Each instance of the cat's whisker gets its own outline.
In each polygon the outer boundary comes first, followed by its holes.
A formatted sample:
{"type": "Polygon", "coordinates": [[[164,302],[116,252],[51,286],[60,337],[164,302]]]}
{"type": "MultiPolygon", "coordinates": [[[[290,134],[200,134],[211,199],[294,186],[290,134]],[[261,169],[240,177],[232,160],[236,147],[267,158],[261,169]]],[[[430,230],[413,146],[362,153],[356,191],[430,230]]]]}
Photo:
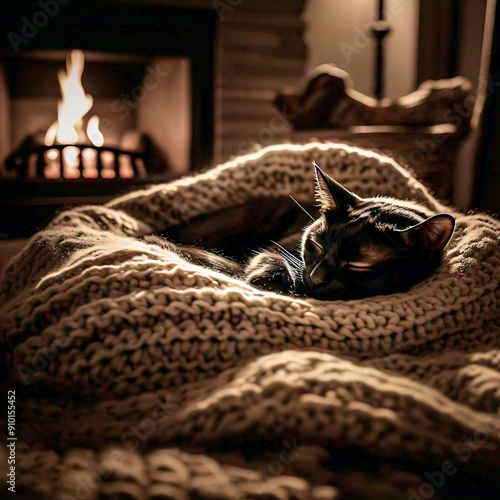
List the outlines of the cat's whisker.
{"type": "Polygon", "coordinates": [[[293,256],[289,255],[287,255],[284,251],[279,248],[276,248],[272,250],[277,254],[284,258],[289,265],[292,266],[293,269],[297,271],[302,269],[302,263],[296,260],[293,260],[293,256]]]}
{"type": "Polygon", "coordinates": [[[281,245],[272,239],[271,242],[280,248],[285,254],[285,255],[282,254],[283,257],[287,258],[287,259],[291,264],[290,260],[294,262],[296,266],[298,266],[302,267],[302,263],[300,259],[295,256],[281,245]]]}
{"type": "Polygon", "coordinates": [[[276,250],[276,253],[282,257],[284,257],[283,258],[295,273],[302,271],[302,267],[297,263],[290,260],[290,259],[287,255],[280,252],[281,251],[276,250]]]}
{"type": "Polygon", "coordinates": [[[295,199],[291,194],[290,197],[309,218],[314,221],[315,220],[313,216],[295,199]]]}
{"type": "Polygon", "coordinates": [[[289,251],[280,244],[274,240],[270,240],[271,242],[272,243],[279,247],[282,250],[288,255],[294,259],[298,261],[299,259],[295,256],[289,251]]]}

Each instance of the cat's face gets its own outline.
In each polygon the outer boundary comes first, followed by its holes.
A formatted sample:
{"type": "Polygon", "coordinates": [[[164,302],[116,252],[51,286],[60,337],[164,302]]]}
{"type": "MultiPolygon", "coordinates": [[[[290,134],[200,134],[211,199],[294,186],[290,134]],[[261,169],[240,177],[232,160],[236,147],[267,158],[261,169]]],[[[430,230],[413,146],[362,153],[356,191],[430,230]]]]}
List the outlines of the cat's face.
{"type": "Polygon", "coordinates": [[[404,291],[433,273],[440,261],[442,252],[452,235],[456,221],[450,214],[441,214],[426,218],[423,211],[414,204],[386,198],[375,198],[363,199],[346,189],[324,173],[316,166],[317,200],[320,205],[321,216],[307,227],[303,235],[301,251],[304,264],[302,282],[308,296],[323,300],[352,299],[404,291]]]}

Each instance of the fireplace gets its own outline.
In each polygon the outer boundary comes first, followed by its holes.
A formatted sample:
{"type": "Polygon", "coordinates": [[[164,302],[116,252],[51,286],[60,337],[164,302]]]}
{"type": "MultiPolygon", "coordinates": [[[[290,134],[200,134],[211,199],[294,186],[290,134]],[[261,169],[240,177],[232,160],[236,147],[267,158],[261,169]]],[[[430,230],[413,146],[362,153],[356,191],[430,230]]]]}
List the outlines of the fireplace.
{"type": "Polygon", "coordinates": [[[148,174],[179,173],[187,170],[189,163],[189,118],[190,102],[187,90],[189,83],[188,60],[157,59],[153,67],[143,58],[119,57],[92,53],[86,56],[81,50],[72,50],[65,56],[65,64],[62,68],[57,64],[62,57],[59,52],[38,52],[13,59],[6,58],[5,65],[11,97],[11,124],[13,143],[18,144],[5,160],[5,176],[11,178],[34,179],[114,179],[147,178],[148,174]],[[169,128],[168,120],[159,125],[155,114],[147,111],[160,108],[165,98],[176,111],[176,120],[185,125],[176,128],[169,143],[162,131],[169,128]],[[57,111],[52,92],[56,70],[61,95],[57,103],[57,111]],[[93,95],[87,93],[81,80],[90,73],[88,83],[94,88],[93,95]],[[34,93],[32,82],[37,78],[37,89],[34,93]],[[165,85],[166,78],[174,81],[165,85]],[[91,62],[85,65],[85,58],[91,62]]]}
{"type": "Polygon", "coordinates": [[[2,3],[0,7],[3,27],[0,68],[1,129],[0,134],[0,203],[3,214],[0,231],[4,238],[29,235],[61,206],[84,203],[100,203],[121,192],[155,182],[164,182],[209,164],[212,158],[214,131],[213,75],[216,16],[215,11],[111,1],[87,2],[22,2],[2,3]]]}

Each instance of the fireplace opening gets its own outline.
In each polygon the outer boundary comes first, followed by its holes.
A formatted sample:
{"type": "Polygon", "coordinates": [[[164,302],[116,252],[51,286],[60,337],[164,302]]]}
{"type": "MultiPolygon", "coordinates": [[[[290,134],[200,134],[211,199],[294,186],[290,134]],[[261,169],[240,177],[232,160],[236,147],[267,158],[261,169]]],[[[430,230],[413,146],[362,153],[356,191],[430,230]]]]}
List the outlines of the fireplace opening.
{"type": "Polygon", "coordinates": [[[16,145],[5,160],[5,175],[9,177],[57,179],[126,179],[165,174],[173,175],[185,173],[189,169],[191,136],[190,67],[188,58],[155,58],[120,56],[91,52],[86,54],[76,49],[67,53],[63,51],[37,52],[4,61],[7,83],[10,90],[11,128],[12,142],[16,145]]]}

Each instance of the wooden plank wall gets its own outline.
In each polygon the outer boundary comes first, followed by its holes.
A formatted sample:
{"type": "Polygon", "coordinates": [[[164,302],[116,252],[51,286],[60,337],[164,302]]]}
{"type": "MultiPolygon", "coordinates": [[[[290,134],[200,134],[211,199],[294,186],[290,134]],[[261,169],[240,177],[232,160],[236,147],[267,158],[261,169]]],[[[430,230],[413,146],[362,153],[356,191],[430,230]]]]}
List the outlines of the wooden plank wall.
{"type": "Polygon", "coordinates": [[[253,150],[256,142],[264,146],[283,141],[289,132],[283,119],[273,110],[272,103],[277,91],[285,87],[300,85],[304,72],[306,49],[303,39],[304,29],[302,14],[305,0],[292,0],[285,2],[267,2],[255,0],[242,0],[239,5],[233,0],[234,9],[224,12],[220,18],[217,44],[216,97],[215,162],[223,161],[235,155],[247,153],[253,150]]]}

